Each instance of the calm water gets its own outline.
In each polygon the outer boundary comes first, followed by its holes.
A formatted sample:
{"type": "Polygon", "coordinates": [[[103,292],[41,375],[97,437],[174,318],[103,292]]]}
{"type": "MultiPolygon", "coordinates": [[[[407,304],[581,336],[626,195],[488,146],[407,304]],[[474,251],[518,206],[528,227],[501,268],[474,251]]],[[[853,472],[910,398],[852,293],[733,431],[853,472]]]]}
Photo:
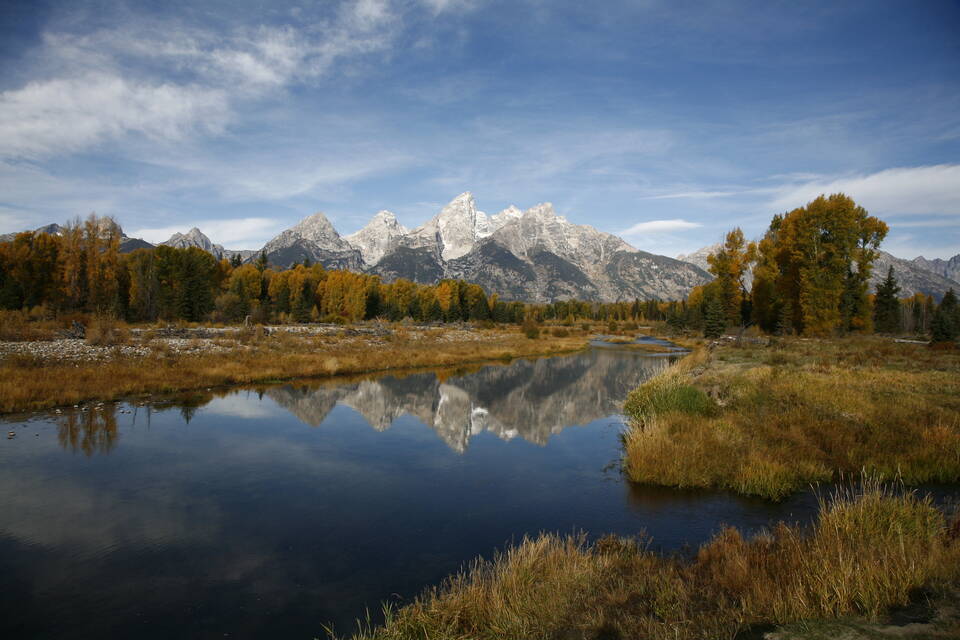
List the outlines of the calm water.
{"type": "Polygon", "coordinates": [[[658,548],[674,550],[701,543],[725,523],[756,530],[776,520],[806,520],[812,512],[812,499],[805,495],[778,505],[717,493],[630,487],[618,470],[621,420],[617,414],[627,392],[670,361],[621,349],[597,348],[581,354],[481,368],[473,372],[440,376],[430,373],[312,386],[284,385],[255,390],[210,392],[177,398],[29,416],[1,425],[17,437],[0,440],[0,636],[7,638],[322,638],[322,623],[333,623],[340,632],[383,600],[405,602],[473,558],[540,531],[634,534],[645,530],[658,548]]]}

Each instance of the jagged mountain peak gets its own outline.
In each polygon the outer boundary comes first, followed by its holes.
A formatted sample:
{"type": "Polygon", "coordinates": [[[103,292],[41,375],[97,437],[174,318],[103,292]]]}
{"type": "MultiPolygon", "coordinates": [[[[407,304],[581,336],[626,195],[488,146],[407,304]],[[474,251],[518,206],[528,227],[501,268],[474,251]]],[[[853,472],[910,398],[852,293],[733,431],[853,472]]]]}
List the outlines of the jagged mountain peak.
{"type": "Polygon", "coordinates": [[[547,219],[558,218],[566,222],[566,219],[556,213],[552,203],[548,202],[544,202],[533,206],[526,210],[522,215],[547,219]]]}
{"type": "Polygon", "coordinates": [[[192,247],[196,247],[217,257],[222,257],[224,253],[224,249],[222,246],[215,244],[197,227],[193,227],[186,233],[175,233],[167,240],[159,244],[171,247],[183,249],[192,247]]]}
{"type": "Polygon", "coordinates": [[[340,238],[339,234],[324,213],[320,212],[316,212],[300,221],[290,229],[302,237],[308,239],[316,241],[320,238],[324,240],[333,237],[340,238]]]}
{"type": "Polygon", "coordinates": [[[374,215],[365,227],[354,233],[344,237],[347,242],[361,253],[364,263],[370,265],[376,264],[385,254],[397,245],[397,240],[409,233],[408,229],[399,223],[394,213],[387,210],[381,210],[374,215]]]}

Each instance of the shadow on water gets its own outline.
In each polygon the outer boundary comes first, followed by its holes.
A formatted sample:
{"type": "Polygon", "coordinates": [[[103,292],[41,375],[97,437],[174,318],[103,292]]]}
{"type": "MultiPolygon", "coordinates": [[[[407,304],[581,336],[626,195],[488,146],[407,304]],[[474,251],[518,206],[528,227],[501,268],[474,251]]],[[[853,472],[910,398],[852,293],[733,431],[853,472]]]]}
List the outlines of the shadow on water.
{"type": "Polygon", "coordinates": [[[316,637],[330,621],[342,632],[386,599],[401,605],[474,558],[541,531],[652,536],[654,547],[670,552],[696,547],[726,524],[756,532],[776,520],[806,521],[816,504],[809,494],[774,505],[719,492],[670,490],[626,484],[617,470],[622,422],[617,415],[628,392],[670,362],[635,350],[603,348],[570,355],[459,370],[205,391],[21,417],[4,425],[19,435],[0,444],[0,589],[0,633],[5,637],[201,638],[316,637]]]}

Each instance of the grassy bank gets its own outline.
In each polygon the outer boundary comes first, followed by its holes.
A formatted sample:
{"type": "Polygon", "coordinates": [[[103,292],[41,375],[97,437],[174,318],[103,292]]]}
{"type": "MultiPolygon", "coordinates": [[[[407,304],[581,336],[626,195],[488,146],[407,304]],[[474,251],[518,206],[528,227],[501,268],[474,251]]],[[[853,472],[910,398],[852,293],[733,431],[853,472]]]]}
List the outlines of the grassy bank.
{"type": "Polygon", "coordinates": [[[307,336],[281,332],[277,335],[264,336],[253,329],[232,339],[219,339],[197,347],[197,354],[187,350],[171,350],[164,342],[145,337],[143,343],[149,352],[147,356],[128,357],[118,354],[95,362],[65,360],[26,356],[10,356],[0,360],[0,412],[28,410],[92,400],[107,400],[143,393],[169,392],[233,384],[279,381],[294,378],[323,377],[401,369],[442,367],[576,351],[585,347],[587,335],[543,336],[532,341],[515,329],[463,329],[441,328],[421,330],[399,328],[385,336],[307,336]]]}
{"type": "Polygon", "coordinates": [[[960,352],[867,337],[836,340],[777,339],[769,345],[704,347],[631,394],[625,408],[633,423],[625,438],[625,467],[631,481],[681,487],[718,487],[777,500],[814,482],[837,480],[866,470],[885,480],[900,476],[907,484],[960,481],[960,352]]]}
{"type": "Polygon", "coordinates": [[[840,493],[822,502],[819,522],[807,531],[781,524],[768,534],[749,539],[729,528],[704,545],[691,561],[648,552],[643,541],[607,537],[590,546],[582,538],[547,535],[525,541],[488,561],[479,561],[402,609],[388,610],[385,625],[358,633],[355,640],[550,638],[643,638],[654,639],[733,638],[737,633],[758,626],[856,616],[878,620],[890,607],[907,603],[919,588],[930,594],[950,592],[960,578],[960,544],[941,513],[927,501],[910,494],[894,495],[872,482],[865,489],[840,493]]]}

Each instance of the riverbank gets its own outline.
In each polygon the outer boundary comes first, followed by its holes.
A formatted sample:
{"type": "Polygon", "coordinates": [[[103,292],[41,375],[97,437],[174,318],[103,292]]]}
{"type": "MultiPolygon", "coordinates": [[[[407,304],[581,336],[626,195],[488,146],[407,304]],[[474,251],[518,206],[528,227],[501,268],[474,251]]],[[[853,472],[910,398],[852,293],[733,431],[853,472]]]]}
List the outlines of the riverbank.
{"type": "Polygon", "coordinates": [[[668,486],[720,488],[776,500],[818,482],[840,481],[864,470],[882,479],[900,478],[908,484],[960,482],[960,353],[874,337],[827,340],[788,338],[744,344],[704,344],[695,352],[630,395],[624,410],[633,423],[625,438],[624,466],[631,481],[668,486]]]}
{"type": "Polygon", "coordinates": [[[260,328],[198,331],[168,335],[159,330],[133,332],[124,328],[119,335],[108,335],[101,339],[70,339],[0,343],[0,413],[38,409],[95,400],[104,401],[146,393],[164,393],[227,385],[282,381],[295,378],[313,378],[419,368],[446,367],[573,352],[587,347],[588,332],[567,332],[561,336],[545,333],[536,339],[529,339],[515,327],[485,329],[464,327],[387,325],[371,327],[260,328]]]}
{"type": "MultiPolygon", "coordinates": [[[[859,489],[840,492],[822,502],[818,523],[808,531],[780,523],[769,533],[746,540],[735,528],[722,531],[690,560],[659,555],[647,549],[647,540],[606,537],[589,546],[582,537],[543,536],[522,542],[489,561],[480,560],[402,609],[387,611],[384,626],[366,629],[354,636],[355,640],[542,638],[636,638],[659,639],[732,638],[743,632],[759,638],[763,630],[793,623],[780,638],[805,638],[800,631],[818,626],[808,621],[835,621],[851,617],[882,622],[890,609],[918,599],[920,590],[936,604],[953,600],[960,576],[960,543],[943,514],[926,501],[910,493],[895,493],[870,480],[859,489]]],[[[931,614],[926,637],[953,637],[960,629],[956,616],[931,614]]]]}

